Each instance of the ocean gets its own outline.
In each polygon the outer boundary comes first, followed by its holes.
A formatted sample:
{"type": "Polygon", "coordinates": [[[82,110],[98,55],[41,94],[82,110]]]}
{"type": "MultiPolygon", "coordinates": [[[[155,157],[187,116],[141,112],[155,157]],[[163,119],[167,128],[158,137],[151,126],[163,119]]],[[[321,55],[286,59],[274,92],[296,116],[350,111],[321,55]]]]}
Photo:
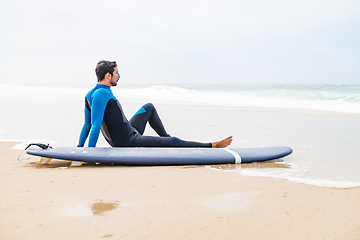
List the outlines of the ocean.
{"type": "Polygon", "coordinates": [[[268,108],[291,109],[299,109],[325,111],[360,114],[360,85],[343,85],[340,84],[336,85],[182,85],[168,85],[136,86],[124,86],[120,89],[116,89],[121,95],[127,98],[148,99],[190,104],[232,107],[245,107],[268,108]]]}
{"type": "MultiPolygon", "coordinates": [[[[308,114],[332,113],[352,119],[360,119],[360,85],[213,85],[125,85],[119,84],[113,91],[115,96],[121,101],[125,99],[129,101],[162,103],[189,106],[210,106],[227,109],[244,109],[305,112],[308,114]]],[[[94,86],[29,85],[9,84],[0,84],[0,141],[13,142],[23,142],[14,148],[24,148],[27,143],[36,141],[47,142],[57,146],[76,146],[78,137],[83,122],[84,95],[94,86]]],[[[344,188],[360,186],[360,139],[358,135],[360,131],[360,124],[339,121],[336,125],[336,129],[326,126],[319,126],[319,132],[315,137],[311,147],[306,147],[310,143],[302,143],[302,138],[284,143],[293,144],[294,153],[288,157],[275,162],[271,165],[276,167],[247,167],[239,166],[227,168],[209,167],[216,170],[227,171],[233,171],[243,175],[250,176],[283,178],[297,182],[324,187],[333,187],[344,188]],[[330,136],[328,132],[337,132],[336,138],[330,136]]],[[[103,141],[99,146],[107,146],[103,141]]],[[[238,141],[235,147],[242,146],[238,141]]],[[[242,139],[244,144],[251,144],[242,139]]],[[[131,113],[125,113],[130,118],[131,113]]],[[[293,138],[298,138],[294,132],[293,138]]]]}

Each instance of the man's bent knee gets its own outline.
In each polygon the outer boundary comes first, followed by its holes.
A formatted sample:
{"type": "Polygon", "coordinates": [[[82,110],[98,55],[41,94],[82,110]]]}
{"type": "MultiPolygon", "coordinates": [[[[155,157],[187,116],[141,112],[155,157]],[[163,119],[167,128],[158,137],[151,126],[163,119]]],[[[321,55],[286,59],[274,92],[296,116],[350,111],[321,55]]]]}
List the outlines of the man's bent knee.
{"type": "Polygon", "coordinates": [[[154,105],[152,103],[148,103],[143,106],[147,111],[151,111],[155,109],[154,105]]]}

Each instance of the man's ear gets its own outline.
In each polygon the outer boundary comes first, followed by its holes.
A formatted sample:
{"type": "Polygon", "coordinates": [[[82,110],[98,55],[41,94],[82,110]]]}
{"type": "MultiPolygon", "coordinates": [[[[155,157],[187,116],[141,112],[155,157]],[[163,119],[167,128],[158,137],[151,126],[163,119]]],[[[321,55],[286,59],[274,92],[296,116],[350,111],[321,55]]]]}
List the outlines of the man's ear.
{"type": "Polygon", "coordinates": [[[107,79],[111,79],[111,74],[110,73],[106,73],[105,78],[107,79]]]}

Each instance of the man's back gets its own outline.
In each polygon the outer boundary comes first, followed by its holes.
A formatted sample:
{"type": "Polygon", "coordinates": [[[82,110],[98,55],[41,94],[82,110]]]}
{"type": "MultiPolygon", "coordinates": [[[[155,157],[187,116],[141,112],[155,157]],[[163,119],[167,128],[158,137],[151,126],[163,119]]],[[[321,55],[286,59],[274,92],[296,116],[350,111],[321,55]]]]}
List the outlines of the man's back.
{"type": "MultiPolygon", "coordinates": [[[[113,146],[124,144],[131,134],[132,134],[136,131],[129,123],[124,113],[120,104],[111,91],[110,87],[98,84],[90,91],[89,91],[85,98],[85,123],[90,129],[87,128],[83,129],[84,133],[80,136],[87,137],[86,130],[90,131],[89,142],[89,147],[95,147],[100,132],[100,128],[106,140],[113,146]]],[[[79,146],[83,145],[86,139],[81,139],[80,137],[79,146]]]]}

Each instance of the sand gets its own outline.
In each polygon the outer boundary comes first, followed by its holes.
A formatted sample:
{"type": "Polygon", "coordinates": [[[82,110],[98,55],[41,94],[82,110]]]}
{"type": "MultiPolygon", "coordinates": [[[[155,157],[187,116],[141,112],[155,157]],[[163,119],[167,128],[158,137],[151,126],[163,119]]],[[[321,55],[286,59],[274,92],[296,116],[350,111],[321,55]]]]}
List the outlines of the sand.
{"type": "MultiPolygon", "coordinates": [[[[12,149],[16,143],[0,142],[0,215],[0,240],[25,239],[182,239],[360,239],[360,188],[340,189],[318,187],[272,178],[246,177],[236,172],[222,171],[203,166],[163,167],[134,167],[99,165],[90,165],[68,168],[69,163],[65,161],[54,161],[47,165],[36,165],[37,159],[17,162],[17,157],[21,151],[12,149]]],[[[279,145],[291,146],[295,152],[284,160],[299,166],[309,166],[307,176],[336,179],[343,176],[345,181],[358,181],[360,148],[359,127],[360,115],[323,112],[293,111],[176,105],[155,102],[159,113],[171,135],[190,140],[205,141],[215,141],[230,135],[235,136],[231,147],[253,147],[279,145]],[[325,158],[328,164],[323,164],[325,158]]],[[[58,141],[56,146],[76,146],[83,119],[83,102],[82,98],[66,102],[50,99],[41,103],[41,108],[32,102],[17,103],[10,101],[1,121],[4,139],[48,139],[58,141]],[[16,117],[11,115],[12,109],[21,109],[16,112],[16,117]]],[[[128,118],[140,107],[143,102],[120,100],[128,118]]],[[[264,163],[255,166],[272,169],[287,166],[271,163],[264,163]]],[[[107,146],[101,136],[97,146],[107,146]]],[[[235,168],[232,164],[213,168],[235,168]]],[[[250,169],[254,166],[242,164],[241,168],[250,169]]],[[[146,130],[147,136],[154,133],[150,130],[146,130]]]]}
{"type": "Polygon", "coordinates": [[[360,188],[338,189],[318,187],[292,182],[282,179],[246,177],[233,172],[218,171],[202,166],[148,167],[136,167],[101,165],[90,165],[68,168],[69,163],[65,161],[55,161],[48,165],[35,165],[36,159],[20,162],[16,160],[21,151],[12,149],[15,143],[0,143],[0,186],[1,190],[0,207],[0,239],[8,240],[17,239],[87,239],[225,239],[360,239],[360,188]]]}

